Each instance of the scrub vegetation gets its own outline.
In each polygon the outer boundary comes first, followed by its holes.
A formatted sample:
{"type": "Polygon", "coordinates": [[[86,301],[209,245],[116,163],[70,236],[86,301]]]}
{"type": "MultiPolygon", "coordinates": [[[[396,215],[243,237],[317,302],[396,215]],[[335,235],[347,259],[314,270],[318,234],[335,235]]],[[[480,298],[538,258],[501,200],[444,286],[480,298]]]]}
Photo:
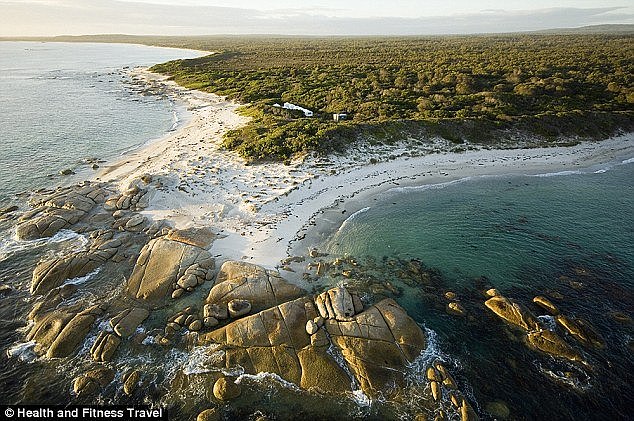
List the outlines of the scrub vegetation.
{"type": "MultiPolygon", "coordinates": [[[[246,104],[242,112],[252,117],[250,123],[226,135],[225,146],[238,152],[247,159],[287,159],[295,154],[313,151],[324,153],[344,150],[345,146],[361,138],[384,142],[412,138],[439,136],[457,143],[469,142],[495,145],[507,140],[532,139],[537,143],[574,141],[580,138],[600,139],[634,128],[634,33],[605,34],[511,34],[486,36],[349,38],[245,37],[121,37],[120,41],[205,50],[214,54],[194,59],[173,61],[154,66],[152,70],[168,74],[181,85],[223,95],[246,104]],[[289,102],[315,111],[313,118],[306,118],[301,113],[285,112],[272,105],[289,102]],[[332,113],[346,113],[349,119],[338,123],[333,121],[332,113]]],[[[102,41],[118,41],[110,35],[102,41]]]]}

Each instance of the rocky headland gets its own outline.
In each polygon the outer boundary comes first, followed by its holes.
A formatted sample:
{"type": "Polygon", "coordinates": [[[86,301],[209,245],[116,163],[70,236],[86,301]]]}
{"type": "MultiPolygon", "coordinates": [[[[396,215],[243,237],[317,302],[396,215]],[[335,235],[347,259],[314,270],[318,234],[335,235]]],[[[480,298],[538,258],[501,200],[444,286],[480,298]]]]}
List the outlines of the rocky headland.
{"type": "MultiPolygon", "coordinates": [[[[468,145],[467,151],[451,152],[439,138],[426,141],[412,149],[412,145],[381,146],[353,149],[347,156],[305,157],[305,161],[249,165],[219,146],[223,132],[245,121],[234,113],[237,105],[215,96],[154,80],[163,94],[179,96],[190,108],[193,121],[181,130],[114,163],[100,167],[92,180],[32,193],[26,206],[10,206],[0,210],[0,219],[15,224],[15,242],[27,245],[62,235],[80,239],[79,246],[42,250],[33,266],[26,302],[30,307],[23,336],[36,361],[51,370],[31,382],[60,385],[76,403],[141,402],[164,405],[175,418],[205,420],[251,416],[270,396],[270,385],[293,394],[289,408],[301,407],[301,415],[341,418],[340,407],[323,402],[348,402],[356,408],[378,407],[371,415],[377,418],[436,419],[478,419],[477,413],[512,418],[512,409],[500,399],[480,404],[474,400],[469,381],[449,373],[461,367],[436,349],[434,336],[397,302],[406,294],[418,300],[410,312],[422,304],[460,322],[462,335],[498,335],[504,348],[519,344],[540,362],[563,364],[561,371],[522,366],[583,394],[583,380],[599,378],[596,353],[606,347],[607,341],[592,322],[559,305],[564,295],[540,290],[529,296],[505,295],[479,280],[471,291],[458,291],[443,282],[442,275],[415,259],[407,261],[364,262],[349,256],[330,256],[312,248],[297,249],[321,215],[332,216],[335,226],[359,209],[362,198],[396,187],[450,182],[468,176],[578,169],[596,162],[606,162],[633,150],[627,137],[566,148],[487,150],[468,145]]],[[[517,360],[505,359],[511,371],[496,367],[497,379],[523,382],[517,360]]],[[[625,326],[632,325],[628,312],[614,312],[614,319],[625,326]]],[[[476,377],[496,392],[489,371],[476,377]]],[[[2,296],[16,293],[12,286],[1,285],[2,296]]],[[[38,395],[28,395],[31,403],[38,402],[38,395]]],[[[569,280],[574,289],[583,283],[569,280]]],[[[289,414],[268,414],[289,419],[289,414]]]]}
{"type": "MultiPolygon", "coordinates": [[[[165,222],[153,222],[138,212],[149,206],[144,198],[153,177],[144,174],[122,193],[103,183],[85,183],[35,194],[30,201],[31,209],[17,218],[16,234],[20,239],[29,240],[53,236],[62,230],[72,230],[90,239],[82,250],[41,260],[34,268],[30,292],[37,299],[28,316],[30,323],[25,339],[33,343],[33,351],[45,360],[81,360],[82,371],[72,379],[73,393],[86,403],[113,387],[127,395],[142,396],[139,386],[151,380],[142,367],[129,366],[130,357],[151,348],[168,360],[172,351],[195,352],[204,357],[203,394],[209,397],[209,406],[234,399],[241,394],[240,376],[267,373],[310,393],[336,396],[360,393],[369,399],[398,400],[408,388],[424,388],[430,406],[442,411],[441,395],[448,395],[449,410],[465,419],[477,419],[468,401],[440,362],[426,369],[427,377],[422,384],[408,380],[408,372],[427,348],[425,333],[392,298],[367,301],[343,285],[313,293],[284,279],[279,272],[244,262],[218,259],[210,254],[209,249],[218,235],[209,228],[175,229],[165,222]],[[76,283],[82,276],[88,281],[76,283]]],[[[163,377],[172,384],[161,385],[164,393],[171,394],[189,375],[181,370],[174,378],[163,377]]],[[[200,415],[204,420],[221,414],[209,410],[200,415]]],[[[200,381],[201,373],[194,375],[200,381]]]]}

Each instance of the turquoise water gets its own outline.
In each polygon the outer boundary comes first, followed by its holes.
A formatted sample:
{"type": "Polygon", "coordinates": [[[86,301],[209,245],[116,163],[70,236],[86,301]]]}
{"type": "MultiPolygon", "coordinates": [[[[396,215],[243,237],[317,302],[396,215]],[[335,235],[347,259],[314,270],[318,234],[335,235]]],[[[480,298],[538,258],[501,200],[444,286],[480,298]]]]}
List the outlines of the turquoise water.
{"type": "Polygon", "coordinates": [[[178,122],[177,106],[166,98],[159,96],[142,96],[135,92],[125,68],[144,66],[179,58],[191,58],[203,54],[194,51],[119,44],[0,42],[0,128],[0,205],[17,193],[61,182],[59,171],[68,168],[77,170],[90,158],[111,159],[126,150],[163,135],[178,122]]]}
{"type": "MultiPolygon", "coordinates": [[[[347,219],[339,230],[326,237],[318,248],[336,256],[352,256],[360,263],[348,279],[331,270],[329,282],[345,282],[373,292],[375,296],[391,295],[422,325],[434,331],[438,335],[439,354],[453,369],[463,390],[470,390],[479,412],[487,418],[486,403],[502,399],[516,419],[628,419],[633,404],[634,364],[631,357],[634,344],[633,323],[615,320],[616,311],[633,317],[634,308],[634,162],[630,159],[578,172],[530,176],[508,176],[475,178],[434,186],[395,189],[358,206],[362,210],[347,219]],[[491,287],[529,307],[537,316],[546,314],[531,302],[535,295],[546,295],[567,315],[586,319],[599,331],[606,344],[604,349],[586,349],[558,328],[559,333],[586,358],[592,369],[580,368],[528,349],[522,342],[519,333],[508,328],[484,306],[484,291],[491,287]],[[447,290],[455,292],[468,317],[451,316],[445,312],[447,290]],[[428,276],[421,280],[407,273],[413,265],[420,265],[428,276]],[[391,291],[376,287],[389,283],[391,291]]],[[[541,317],[546,326],[554,324],[553,318],[541,317]]]]}
{"type": "MultiPolygon", "coordinates": [[[[623,164],[605,172],[561,175],[488,177],[466,180],[439,186],[396,189],[350,220],[327,241],[327,250],[333,253],[382,257],[418,258],[436,267],[442,268],[445,275],[459,286],[471,277],[486,276],[497,289],[516,285],[527,269],[536,268],[555,270],[562,262],[573,259],[617,260],[628,264],[631,271],[634,261],[634,164],[623,164]]],[[[634,278],[626,279],[631,288],[634,278]]]]}

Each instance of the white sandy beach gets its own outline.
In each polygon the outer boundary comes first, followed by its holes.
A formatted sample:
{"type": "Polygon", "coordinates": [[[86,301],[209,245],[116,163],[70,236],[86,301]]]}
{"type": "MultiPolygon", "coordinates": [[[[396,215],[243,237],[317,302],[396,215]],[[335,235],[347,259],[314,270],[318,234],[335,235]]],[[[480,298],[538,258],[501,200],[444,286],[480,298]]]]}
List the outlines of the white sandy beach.
{"type": "Polygon", "coordinates": [[[457,153],[447,152],[452,146],[441,140],[431,140],[418,147],[414,155],[404,146],[374,148],[358,147],[343,156],[324,158],[307,157],[287,165],[280,163],[248,165],[236,154],[220,147],[224,133],[245,123],[247,119],[235,113],[239,105],[216,95],[185,89],[159,75],[141,69],[137,72],[151,84],[164,84],[172,98],[186,105],[192,115],[190,121],[181,128],[165,137],[125,156],[121,161],[105,167],[95,177],[100,180],[114,182],[124,191],[133,179],[149,173],[154,179],[150,206],[143,213],[155,219],[167,219],[180,228],[192,226],[208,226],[221,233],[222,237],[214,242],[211,252],[223,259],[241,259],[268,267],[275,267],[286,257],[288,248],[298,237],[302,238],[314,222],[314,217],[325,209],[335,207],[343,209],[351,201],[399,186],[442,183],[467,177],[509,174],[538,174],[577,170],[634,156],[634,138],[631,134],[600,142],[585,142],[573,147],[492,150],[480,149],[457,153]],[[370,157],[380,159],[376,164],[369,164],[370,157]]]}

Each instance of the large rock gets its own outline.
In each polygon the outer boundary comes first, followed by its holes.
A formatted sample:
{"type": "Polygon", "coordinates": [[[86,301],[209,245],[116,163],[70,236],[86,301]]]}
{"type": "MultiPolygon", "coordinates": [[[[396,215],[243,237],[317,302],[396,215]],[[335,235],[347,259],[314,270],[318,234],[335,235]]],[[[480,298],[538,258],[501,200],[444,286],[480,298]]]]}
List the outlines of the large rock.
{"type": "Polygon", "coordinates": [[[204,274],[203,278],[196,278],[202,281],[211,278],[214,267],[214,261],[210,254],[202,248],[176,241],[172,241],[165,238],[159,238],[150,241],[142,250],[134,268],[127,286],[127,293],[132,297],[147,303],[152,306],[159,307],[165,304],[165,299],[171,297],[175,289],[173,285],[179,285],[180,278],[184,276],[190,277],[191,273],[186,273],[190,267],[196,265],[196,272],[204,274]]]}
{"type": "Polygon", "coordinates": [[[99,185],[84,183],[83,185],[67,187],[45,196],[36,196],[29,202],[35,209],[21,216],[16,230],[18,238],[28,240],[53,236],[60,230],[68,227],[78,222],[99,203],[104,202],[107,192],[99,185]]]}
{"type": "Polygon", "coordinates": [[[532,347],[538,350],[551,355],[555,357],[583,363],[584,361],[579,353],[571,347],[560,337],[554,332],[547,330],[540,330],[542,331],[530,332],[527,336],[528,344],[532,347]]]}
{"type": "Polygon", "coordinates": [[[352,380],[332,355],[339,354],[356,381],[367,394],[374,397],[381,393],[388,394],[393,388],[405,385],[403,371],[420,353],[426,344],[423,333],[415,322],[392,300],[385,300],[346,321],[328,320],[324,328],[311,335],[306,332],[306,323],[320,316],[311,297],[303,297],[237,320],[223,327],[202,335],[198,339],[198,344],[219,344],[222,352],[216,364],[221,368],[242,367],[248,373],[255,374],[261,372],[275,373],[284,379],[306,389],[340,393],[351,390],[352,380]],[[333,345],[335,351],[328,351],[333,345]]]}
{"type": "Polygon", "coordinates": [[[227,261],[221,267],[216,278],[216,282],[205,301],[207,303],[225,305],[232,300],[237,299],[248,300],[251,304],[251,312],[257,312],[299,297],[305,294],[304,290],[286,281],[275,271],[267,270],[259,266],[243,262],[227,261]]]}
{"type": "Polygon", "coordinates": [[[602,349],[605,345],[604,340],[594,327],[587,321],[579,318],[573,318],[563,315],[559,315],[555,318],[557,323],[576,339],[584,345],[602,349]]]}
{"type": "Polygon", "coordinates": [[[140,324],[148,317],[150,313],[147,309],[135,307],[133,308],[124,310],[111,319],[110,324],[116,334],[124,339],[133,335],[140,324]]]}
{"type": "Polygon", "coordinates": [[[114,380],[115,373],[112,369],[106,368],[99,368],[87,372],[84,374],[74,379],[73,386],[73,390],[78,396],[93,395],[105,387],[114,380]]]}
{"type": "Polygon", "coordinates": [[[85,339],[96,319],[103,314],[103,309],[98,306],[93,306],[82,311],[76,306],[57,309],[34,317],[34,324],[27,335],[27,340],[36,342],[34,350],[37,354],[44,355],[49,358],[54,358],[65,357],[71,355],[85,339]]]}
{"type": "Polygon", "coordinates": [[[101,362],[106,362],[111,360],[120,343],[121,343],[121,339],[116,335],[112,333],[106,331],[102,331],[96,339],[90,351],[92,357],[94,361],[101,362]]]}
{"type": "Polygon", "coordinates": [[[543,309],[547,311],[552,315],[558,315],[559,311],[555,305],[547,298],[543,296],[536,296],[533,298],[533,302],[537,305],[543,309]]]}
{"type": "Polygon", "coordinates": [[[533,331],[540,328],[536,318],[529,310],[522,305],[500,295],[496,295],[485,302],[485,305],[497,315],[509,323],[526,331],[533,331]]]}
{"type": "Polygon", "coordinates": [[[342,321],[349,320],[359,311],[359,305],[355,306],[355,303],[361,302],[358,299],[348,292],[346,288],[342,287],[336,287],[318,295],[315,299],[315,303],[321,316],[325,319],[334,319],[342,321]]]}
{"type": "Polygon", "coordinates": [[[88,251],[77,252],[67,256],[54,258],[40,263],[36,266],[32,276],[31,291],[32,294],[44,294],[61,285],[67,280],[87,275],[117,254],[118,248],[122,244],[120,240],[113,238],[113,232],[106,232],[96,237],[88,251]]]}
{"type": "Polygon", "coordinates": [[[327,320],[325,326],[333,342],[341,351],[343,356],[364,392],[370,396],[376,396],[381,393],[386,393],[395,387],[404,387],[404,379],[402,370],[418,356],[425,347],[425,337],[419,326],[415,323],[397,303],[391,299],[385,299],[354,317],[352,321],[345,321],[327,320]]]}
{"type": "Polygon", "coordinates": [[[150,192],[145,187],[152,181],[150,176],[144,175],[142,177],[132,180],[127,189],[120,194],[114,195],[107,199],[104,204],[104,208],[109,211],[126,210],[139,211],[149,206],[150,197],[150,192]]]}
{"type": "Polygon", "coordinates": [[[229,379],[228,381],[226,377],[220,377],[214,384],[213,389],[213,393],[216,398],[224,401],[233,399],[237,397],[241,394],[241,390],[240,386],[236,384],[233,380],[229,379]]]}
{"type": "Polygon", "coordinates": [[[142,373],[138,370],[133,370],[124,374],[122,378],[123,384],[123,390],[126,395],[131,396],[137,388],[139,384],[139,381],[142,373]]]}
{"type": "Polygon", "coordinates": [[[189,228],[180,230],[175,229],[170,231],[166,238],[173,241],[178,241],[187,244],[202,248],[208,248],[213,242],[216,236],[209,228],[189,228]]]}

